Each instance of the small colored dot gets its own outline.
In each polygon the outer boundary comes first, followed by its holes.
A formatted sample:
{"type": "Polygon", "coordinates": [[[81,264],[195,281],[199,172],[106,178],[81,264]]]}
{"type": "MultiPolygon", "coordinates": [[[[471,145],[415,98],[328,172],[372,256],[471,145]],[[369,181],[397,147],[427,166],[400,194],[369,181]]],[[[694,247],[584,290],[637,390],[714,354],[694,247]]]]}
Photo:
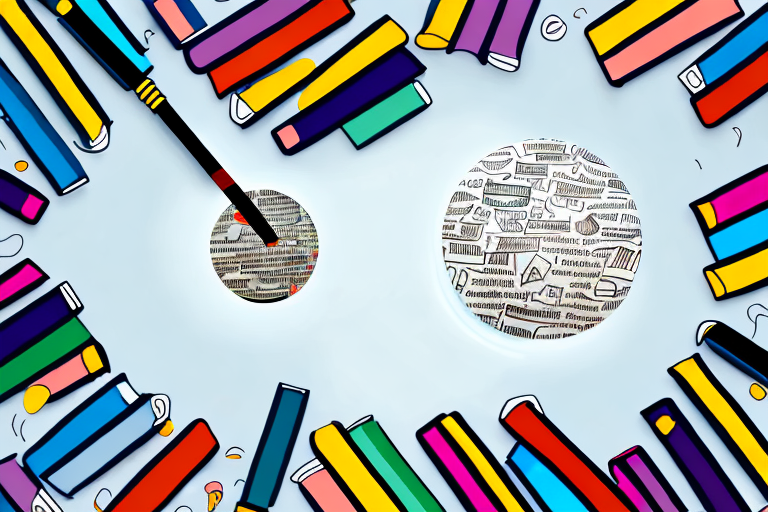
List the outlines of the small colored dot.
{"type": "Polygon", "coordinates": [[[28,162],[24,161],[17,161],[14,165],[15,168],[18,172],[22,172],[27,170],[29,166],[28,162]]]}
{"type": "Polygon", "coordinates": [[[766,396],[768,393],[765,388],[760,385],[754,382],[750,387],[750,395],[756,400],[760,401],[766,398],[766,396]]]}

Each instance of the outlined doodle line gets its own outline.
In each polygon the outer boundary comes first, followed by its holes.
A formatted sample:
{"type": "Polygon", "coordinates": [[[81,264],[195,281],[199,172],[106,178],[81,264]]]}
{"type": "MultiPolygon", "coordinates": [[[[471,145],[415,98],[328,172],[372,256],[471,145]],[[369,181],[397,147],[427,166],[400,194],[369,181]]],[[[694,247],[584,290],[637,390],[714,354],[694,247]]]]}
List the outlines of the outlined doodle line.
{"type": "Polygon", "coordinates": [[[226,451],[225,456],[228,459],[232,459],[234,460],[241,459],[245,452],[242,448],[236,446],[232,446],[226,451]]]}
{"type": "Polygon", "coordinates": [[[742,140],[743,133],[742,133],[741,129],[737,127],[732,127],[733,131],[737,134],[738,139],[736,147],[738,148],[739,147],[742,140]]]}
{"type": "Polygon", "coordinates": [[[582,7],[583,8],[579,8],[573,13],[573,17],[577,19],[581,19],[581,16],[577,16],[577,13],[580,11],[584,11],[585,14],[589,14],[588,13],[586,9],[582,7]]]}
{"type": "Polygon", "coordinates": [[[674,2],[659,3],[654,0],[625,0],[599,17],[585,28],[584,33],[608,82],[615,87],[620,87],[629,81],[721,29],[745,14],[737,0],[698,0],[684,3],[674,2]]]}
{"type": "Polygon", "coordinates": [[[203,469],[219,450],[220,445],[206,421],[202,419],[196,419],[186,426],[183,430],[134,476],[131,480],[111,501],[105,512],[134,512],[138,510],[161,510],[174,498],[191,479],[203,469]]]}
{"type": "Polygon", "coordinates": [[[707,421],[737,460],[764,497],[768,500],[768,442],[743,409],[727,391],[714,375],[698,353],[678,363],[669,368],[668,372],[707,421]]]}
{"type": "Polygon", "coordinates": [[[717,461],[671,398],[664,398],[643,410],[641,414],[682,472],[707,512],[715,512],[721,510],[728,510],[746,512],[750,510],[744,500],[717,461]]]}
{"type": "Polygon", "coordinates": [[[752,336],[753,340],[757,333],[758,327],[758,321],[760,317],[768,318],[768,308],[767,308],[761,304],[757,303],[749,306],[747,310],[747,316],[754,326],[754,328],[752,336]]]}
{"type": "Polygon", "coordinates": [[[544,39],[552,42],[561,40],[567,34],[567,26],[563,20],[558,16],[553,14],[546,17],[543,21],[541,27],[541,34],[544,39]]]}
{"type": "Polygon", "coordinates": [[[614,483],[574,444],[555,426],[543,412],[537,398],[531,395],[509,399],[500,412],[499,421],[505,429],[521,444],[552,471],[561,481],[568,482],[569,489],[577,491],[577,496],[585,506],[600,510],[606,510],[630,512],[635,508],[629,499],[615,487],[614,483]]]}

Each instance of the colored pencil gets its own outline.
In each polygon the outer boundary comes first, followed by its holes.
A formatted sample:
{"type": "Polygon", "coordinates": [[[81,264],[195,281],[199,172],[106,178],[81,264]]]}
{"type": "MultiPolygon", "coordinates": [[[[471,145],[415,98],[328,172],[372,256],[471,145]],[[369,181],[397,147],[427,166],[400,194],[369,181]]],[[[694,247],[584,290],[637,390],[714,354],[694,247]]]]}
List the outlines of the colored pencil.
{"type": "Polygon", "coordinates": [[[586,508],[572,492],[553,473],[522,445],[517,443],[507,457],[507,464],[531,495],[543,512],[587,512],[586,508]]]}
{"type": "Polygon", "coordinates": [[[4,210],[17,218],[29,224],[37,224],[46,210],[49,204],[49,200],[41,193],[18,178],[3,170],[0,170],[0,209],[4,210]]]}
{"type": "Polygon", "coordinates": [[[749,508],[719,464],[672,399],[664,398],[642,411],[642,415],[657,437],[667,450],[691,486],[707,512],[749,512],[749,508]]]}
{"type": "Polygon", "coordinates": [[[653,512],[684,512],[688,510],[664,476],[644,449],[640,446],[634,446],[609,461],[609,470],[620,489],[631,499],[640,512],[648,511],[653,512]]]}
{"type": "Polygon", "coordinates": [[[153,512],[162,510],[185,485],[212,459],[219,449],[219,443],[205,420],[197,419],[192,422],[181,432],[148,463],[131,480],[110,502],[104,512],[153,512]]]}
{"type": "Polygon", "coordinates": [[[46,177],[58,195],[67,194],[88,183],[88,178],[81,165],[72,152],[48,121],[32,99],[6,66],[0,59],[0,108],[5,114],[3,118],[30,156],[46,177]]]}
{"type": "Polygon", "coordinates": [[[316,458],[301,467],[291,476],[291,480],[298,485],[302,494],[315,512],[355,512],[355,508],[336,483],[328,472],[316,458]]]}
{"type": "Polygon", "coordinates": [[[764,386],[768,387],[768,351],[722,322],[706,321],[701,323],[697,331],[697,345],[704,343],[717,354],[735,367],[751,377],[764,386]]]}
{"type": "Polygon", "coordinates": [[[17,313],[0,323],[0,364],[4,363],[16,354],[52,332],[72,319],[83,310],[83,306],[69,284],[64,282],[33,302],[17,313]]]}
{"type": "Polygon", "coordinates": [[[354,13],[347,0],[315,0],[286,19],[286,24],[268,36],[209,71],[208,75],[218,97],[221,98],[257,77],[268,73],[299,53],[350,21],[354,13]]]}
{"type": "Polygon", "coordinates": [[[279,383],[263,431],[248,474],[245,480],[241,498],[237,505],[238,510],[247,511],[264,511],[275,504],[301,425],[309,397],[310,390],[279,383]]]}
{"type": "Polygon", "coordinates": [[[283,124],[272,130],[272,135],[281,151],[287,155],[292,155],[313,144],[394,92],[411,82],[417,76],[427,69],[411,54],[405,48],[384,59],[373,69],[356,78],[355,81],[345,87],[339,87],[327,95],[324,100],[306,108],[283,124]]]}
{"type": "Polygon", "coordinates": [[[88,87],[52,38],[37,19],[24,0],[0,0],[0,25],[23,56],[77,132],[83,146],[92,152],[105,150],[109,143],[109,129],[111,121],[88,87]]]}
{"type": "Polygon", "coordinates": [[[503,427],[521,444],[546,466],[578,496],[584,505],[600,512],[632,511],[634,507],[628,499],[603,472],[544,415],[536,398],[532,396],[524,396],[509,400],[502,409],[499,419],[503,427]]]}
{"type": "Polygon", "coordinates": [[[16,301],[36,289],[49,279],[49,276],[37,265],[30,259],[26,258],[15,265],[0,275],[0,310],[16,301]]]}
{"type": "Polygon", "coordinates": [[[712,34],[745,14],[736,0],[625,0],[585,27],[585,34],[605,76],[611,85],[618,87],[712,34]]]}
{"type": "Polygon", "coordinates": [[[429,95],[420,82],[415,81],[396,92],[353,119],[342,125],[342,129],[356,149],[362,149],[408,121],[428,108],[432,101],[429,95]]]}

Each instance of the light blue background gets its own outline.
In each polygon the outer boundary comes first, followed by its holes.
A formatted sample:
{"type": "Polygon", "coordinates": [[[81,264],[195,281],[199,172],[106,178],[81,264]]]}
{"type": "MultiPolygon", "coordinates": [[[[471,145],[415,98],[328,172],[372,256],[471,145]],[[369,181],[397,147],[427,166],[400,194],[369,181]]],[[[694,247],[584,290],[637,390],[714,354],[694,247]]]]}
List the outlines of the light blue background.
{"type": "MultiPolygon", "coordinates": [[[[481,66],[471,55],[427,52],[409,45],[429,69],[421,80],[435,101],[431,109],[359,153],[339,131],[293,158],[281,155],[268,132],[296,111],[296,97],[244,132],[228,119],[228,101],[217,101],[206,76],[192,75],[139,0],[111,2],[139,38],[147,27],[155,31],[148,54],[157,69],[151,74],[179,112],[245,189],[274,188],[297,199],[313,217],[320,235],[320,264],[305,289],[288,301],[264,305],[248,303],[226,290],[214,273],[208,253],[209,230],[228,203],[166,128],[130,93],[123,91],[36,1],[31,5],[115,121],[110,149],[100,155],[77,154],[93,181],[68,197],[57,198],[34,165],[20,176],[53,200],[40,225],[31,228],[4,214],[0,219],[0,239],[15,232],[25,235],[25,248],[16,258],[0,260],[3,269],[24,257],[32,257],[52,278],[44,290],[67,279],[86,306],[80,318],[107,350],[115,374],[124,370],[137,391],[169,394],[177,431],[197,416],[209,420],[223,450],[167,508],[189,505],[195,512],[206,510],[205,483],[218,479],[225,487],[221,510],[233,510],[252,458],[278,381],[312,389],[306,416],[275,511],[297,512],[310,509],[287,476],[312,457],[307,435],[334,419],[348,424],[371,412],[449,512],[462,508],[415,440],[414,432],[438,413],[459,410],[500,461],[514,444],[496,419],[507,398],[535,393],[549,417],[599,466],[634,444],[643,444],[691,510],[701,509],[691,489],[638,412],[662,397],[673,397],[754,510],[766,502],[709,426],[665,371],[694,352],[695,329],[702,320],[718,319],[751,336],[746,307],[768,299],[766,290],[718,303],[713,300],[700,270],[713,261],[687,203],[766,163],[768,97],[711,131],[701,126],[676,75],[727,32],[722,31],[616,90],[606,82],[583,35],[584,27],[616,2],[542,0],[517,74],[481,66]],[[443,213],[459,179],[479,159],[499,147],[537,136],[577,142],[601,157],[619,173],[636,200],[643,225],[644,252],[636,283],[624,305],[599,327],[569,340],[529,342],[498,334],[475,319],[448,285],[441,257],[440,230],[443,213]],[[564,40],[549,43],[539,35],[541,21],[554,12],[569,25],[564,40]],[[235,444],[247,452],[241,461],[224,459],[224,451],[235,444]],[[571,14],[580,6],[589,12],[579,20],[571,14]],[[745,134],[739,148],[733,126],[745,134]]],[[[97,382],[29,417],[23,410],[21,393],[0,406],[0,453],[25,450],[72,407],[97,388],[97,382]],[[10,423],[15,414],[17,428],[23,419],[26,443],[13,435],[10,423]]],[[[386,12],[414,36],[421,26],[428,0],[359,0],[352,5],[358,14],[349,24],[303,54],[319,62],[386,12]]],[[[55,496],[66,511],[87,511],[101,486],[115,493],[168,441],[158,437],[70,501],[55,496]]],[[[5,35],[1,35],[0,53],[66,140],[76,139],[73,131],[5,35]]],[[[763,431],[768,431],[768,400],[758,404],[747,394],[751,380],[704,348],[704,359],[763,431]]],[[[25,154],[6,127],[0,127],[0,167],[8,169],[25,154]]],[[[209,24],[218,21],[247,2],[195,1],[209,24]]],[[[759,8],[763,0],[741,0],[747,14],[759,8]]],[[[768,327],[764,319],[756,338],[768,347],[768,327]]],[[[4,318],[22,307],[26,301],[2,311],[4,318]]]]}

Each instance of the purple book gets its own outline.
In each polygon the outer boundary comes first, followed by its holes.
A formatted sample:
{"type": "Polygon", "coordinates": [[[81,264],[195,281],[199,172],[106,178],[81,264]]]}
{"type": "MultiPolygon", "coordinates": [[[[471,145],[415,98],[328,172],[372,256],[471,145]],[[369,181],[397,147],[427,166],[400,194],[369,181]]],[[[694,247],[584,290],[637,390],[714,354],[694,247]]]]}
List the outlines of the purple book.
{"type": "Polygon", "coordinates": [[[493,28],[494,20],[498,7],[507,3],[502,0],[475,0],[469,8],[469,11],[464,20],[459,37],[449,48],[449,53],[453,51],[466,51],[473,54],[484,64],[487,62],[487,52],[484,48],[484,44],[489,35],[489,31],[493,28]]]}
{"type": "Polygon", "coordinates": [[[540,0],[508,0],[505,7],[491,43],[487,60],[490,64],[505,71],[514,72],[519,68],[524,45],[539,5],[540,0]]]}

